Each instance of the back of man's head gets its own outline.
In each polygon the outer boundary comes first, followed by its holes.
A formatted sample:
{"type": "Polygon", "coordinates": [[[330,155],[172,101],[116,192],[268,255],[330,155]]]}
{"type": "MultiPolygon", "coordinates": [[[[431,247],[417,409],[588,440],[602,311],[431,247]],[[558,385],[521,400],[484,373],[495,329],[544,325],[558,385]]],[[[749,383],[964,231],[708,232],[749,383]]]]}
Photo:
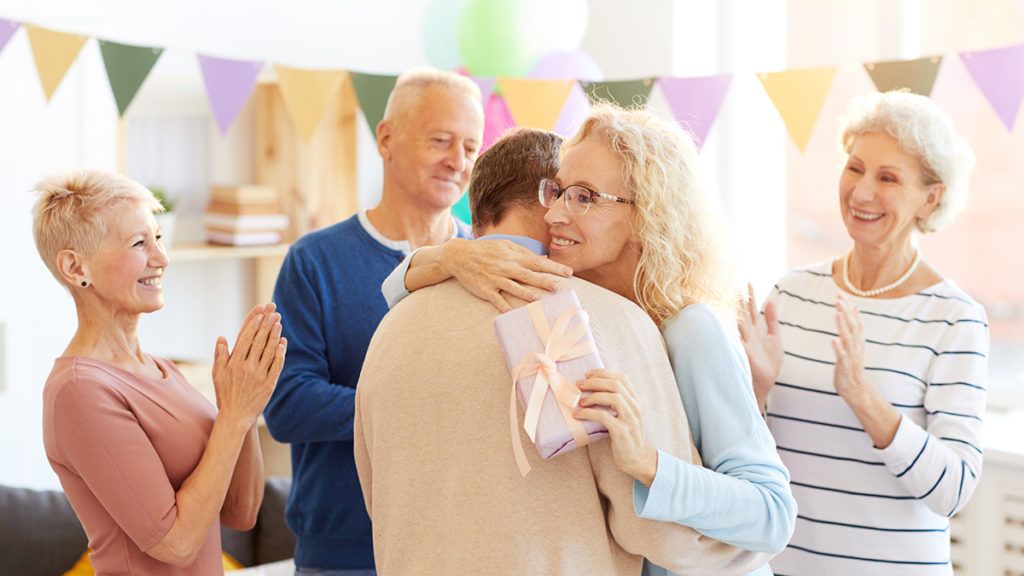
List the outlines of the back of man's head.
{"type": "Polygon", "coordinates": [[[553,178],[559,169],[559,151],[563,138],[552,132],[530,128],[514,128],[509,130],[477,159],[472,172],[468,191],[474,234],[479,236],[483,230],[499,224],[511,208],[532,208],[539,204],[538,188],[541,178],[553,178]]]}
{"type": "Polygon", "coordinates": [[[429,67],[417,67],[406,71],[397,78],[396,83],[388,99],[382,120],[388,120],[401,122],[402,116],[415,109],[415,105],[426,90],[432,87],[442,87],[457,92],[464,92],[477,102],[481,103],[481,93],[477,84],[467,77],[453,72],[445,71],[429,67]]]}

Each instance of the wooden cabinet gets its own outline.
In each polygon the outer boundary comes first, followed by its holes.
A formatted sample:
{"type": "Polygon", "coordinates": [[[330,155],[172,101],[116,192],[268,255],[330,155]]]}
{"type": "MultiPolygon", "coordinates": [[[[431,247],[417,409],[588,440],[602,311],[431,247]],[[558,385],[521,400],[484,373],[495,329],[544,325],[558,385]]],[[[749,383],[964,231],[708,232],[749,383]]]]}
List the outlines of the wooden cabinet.
{"type": "Polygon", "coordinates": [[[254,93],[250,105],[253,124],[255,128],[253,156],[256,183],[273,186],[280,191],[284,210],[290,218],[290,227],[285,239],[292,241],[303,234],[338,222],[356,213],[359,207],[356,174],[356,131],[359,118],[356,97],[350,79],[346,76],[335,100],[328,108],[310,142],[302,141],[287,112],[281,92],[275,84],[259,84],[254,93]]]}

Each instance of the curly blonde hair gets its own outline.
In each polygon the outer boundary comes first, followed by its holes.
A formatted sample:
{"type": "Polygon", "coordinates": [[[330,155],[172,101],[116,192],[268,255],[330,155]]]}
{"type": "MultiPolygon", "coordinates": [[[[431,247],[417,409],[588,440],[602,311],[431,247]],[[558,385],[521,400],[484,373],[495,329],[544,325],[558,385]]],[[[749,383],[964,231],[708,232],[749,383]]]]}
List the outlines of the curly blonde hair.
{"type": "Polygon", "coordinates": [[[33,232],[37,249],[44,263],[58,281],[67,284],[57,268],[57,254],[63,250],[73,250],[87,256],[95,254],[107,233],[108,225],[105,215],[108,208],[120,202],[135,201],[150,209],[155,213],[164,210],[162,206],[149,190],[132,180],[116,172],[92,169],[81,169],[48,177],[37,184],[35,188],[38,198],[33,208],[33,232]]]}
{"type": "Polygon", "coordinates": [[[731,316],[735,314],[739,296],[733,285],[733,260],[718,199],[706,186],[698,160],[698,153],[692,137],[675,121],[642,109],[624,109],[608,103],[601,103],[594,106],[574,137],[563,145],[563,153],[591,136],[600,139],[623,163],[622,182],[624,188],[635,193],[636,210],[633,225],[641,241],[641,253],[633,282],[638,304],[659,324],[690,304],[704,302],[731,316]]]}
{"type": "Polygon", "coordinates": [[[917,228],[922,232],[936,232],[951,222],[966,203],[968,187],[968,176],[974,165],[975,159],[973,152],[965,140],[957,134],[950,118],[930,98],[903,90],[875,93],[851,100],[848,106],[848,114],[840,120],[839,144],[844,153],[848,155],[857,137],[866,132],[884,133],[896,139],[902,149],[920,160],[922,182],[926,185],[941,183],[945,188],[938,205],[928,217],[917,221],[917,228]]]}

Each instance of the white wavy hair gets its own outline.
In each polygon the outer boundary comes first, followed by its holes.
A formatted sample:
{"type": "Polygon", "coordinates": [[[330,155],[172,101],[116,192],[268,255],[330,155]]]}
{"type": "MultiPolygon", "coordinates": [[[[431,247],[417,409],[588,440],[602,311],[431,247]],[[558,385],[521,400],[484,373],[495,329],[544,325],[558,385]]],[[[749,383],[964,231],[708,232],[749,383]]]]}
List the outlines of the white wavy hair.
{"type": "Polygon", "coordinates": [[[850,100],[847,116],[840,119],[839,147],[848,155],[857,137],[866,132],[884,133],[896,139],[902,149],[920,160],[922,182],[926,185],[940,183],[945,187],[939,203],[929,217],[916,221],[917,228],[922,232],[936,232],[951,222],[966,203],[968,187],[968,176],[975,163],[974,154],[967,142],[955,131],[952,121],[930,98],[902,90],[871,94],[850,100]]]}

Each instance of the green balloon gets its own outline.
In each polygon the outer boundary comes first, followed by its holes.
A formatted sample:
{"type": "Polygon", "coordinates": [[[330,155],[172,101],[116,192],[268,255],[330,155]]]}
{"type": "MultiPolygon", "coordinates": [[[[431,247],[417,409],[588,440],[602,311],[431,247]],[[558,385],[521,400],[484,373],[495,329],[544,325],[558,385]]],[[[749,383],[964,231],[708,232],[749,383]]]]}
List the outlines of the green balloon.
{"type": "Polygon", "coordinates": [[[460,17],[458,29],[458,46],[465,66],[472,75],[483,76],[524,77],[528,75],[539,55],[533,53],[527,40],[529,31],[524,29],[525,18],[522,13],[522,3],[515,0],[468,0],[460,17]]]}

